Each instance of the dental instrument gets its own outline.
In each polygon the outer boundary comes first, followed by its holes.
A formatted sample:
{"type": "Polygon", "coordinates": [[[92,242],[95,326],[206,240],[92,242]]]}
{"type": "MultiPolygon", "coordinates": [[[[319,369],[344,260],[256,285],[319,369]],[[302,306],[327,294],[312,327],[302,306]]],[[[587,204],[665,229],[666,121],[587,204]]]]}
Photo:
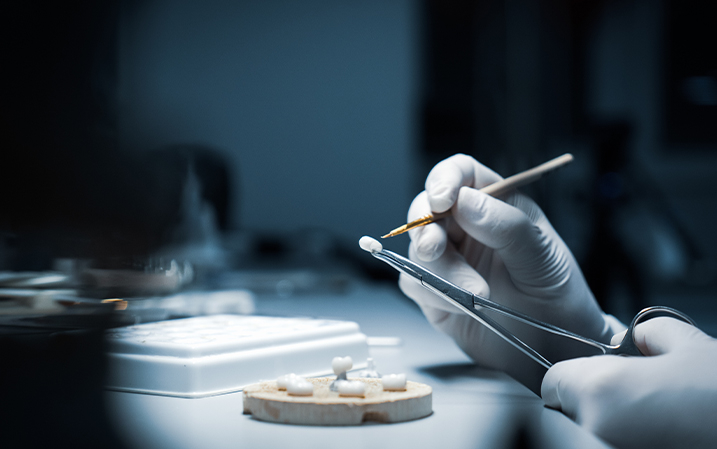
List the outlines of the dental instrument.
{"type": "MultiPolygon", "coordinates": [[[[569,163],[574,159],[571,153],[567,153],[530,169],[519,173],[489,185],[480,189],[480,191],[492,196],[497,197],[509,191],[536,181],[545,174],[569,163]]],[[[381,238],[386,238],[396,236],[415,228],[427,225],[450,215],[450,210],[440,213],[429,214],[401,226],[382,236],[381,238]]]]}
{"type": "Polygon", "coordinates": [[[670,307],[656,306],[645,308],[634,317],[622,341],[617,345],[610,345],[588,338],[534,318],[470,292],[448,281],[416,263],[400,255],[371,243],[368,236],[363,236],[361,247],[369,252],[376,258],[386,263],[402,273],[409,275],[423,286],[484,325],[536,362],[546,368],[550,368],[552,363],[531,347],[486,314],[480,308],[488,309],[547,332],[583,343],[599,350],[604,354],[639,356],[643,355],[634,341],[634,330],[637,324],[657,316],[667,316],[684,321],[694,326],[694,321],[683,313],[670,307]]]}

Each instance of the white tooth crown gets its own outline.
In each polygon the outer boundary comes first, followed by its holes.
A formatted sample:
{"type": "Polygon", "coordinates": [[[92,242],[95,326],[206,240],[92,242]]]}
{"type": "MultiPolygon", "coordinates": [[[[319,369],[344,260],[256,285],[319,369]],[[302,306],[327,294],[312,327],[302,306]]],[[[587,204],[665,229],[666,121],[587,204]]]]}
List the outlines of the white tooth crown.
{"type": "Polygon", "coordinates": [[[359,239],[359,244],[362,249],[368,252],[380,252],[383,248],[381,243],[375,239],[369,236],[364,236],[359,239]]]}
{"type": "Polygon", "coordinates": [[[337,375],[348,371],[352,368],[353,364],[352,358],[349,356],[344,357],[334,357],[332,361],[332,366],[333,372],[337,375]]]}
{"type": "Polygon", "coordinates": [[[306,379],[299,377],[295,377],[288,382],[287,387],[287,394],[294,396],[309,396],[313,395],[313,391],[314,387],[312,383],[308,382],[306,379]]]}
{"type": "Polygon", "coordinates": [[[384,390],[389,391],[402,391],[406,389],[406,378],[405,374],[386,374],[381,379],[382,385],[384,390]]]}
{"type": "Polygon", "coordinates": [[[338,383],[338,392],[340,396],[358,396],[363,397],[365,394],[365,386],[363,382],[359,381],[343,381],[338,383]]]}
{"type": "Polygon", "coordinates": [[[276,379],[277,388],[280,390],[286,390],[287,388],[288,383],[292,381],[292,380],[300,377],[293,373],[289,374],[283,375],[276,379]]]}

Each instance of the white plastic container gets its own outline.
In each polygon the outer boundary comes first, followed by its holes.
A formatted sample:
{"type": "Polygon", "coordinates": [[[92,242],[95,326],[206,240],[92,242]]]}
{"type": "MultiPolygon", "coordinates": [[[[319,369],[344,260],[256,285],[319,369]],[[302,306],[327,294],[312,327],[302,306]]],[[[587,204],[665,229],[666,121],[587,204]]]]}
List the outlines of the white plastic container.
{"type": "Polygon", "coordinates": [[[114,390],[161,395],[194,398],[240,391],[244,386],[264,380],[274,379],[289,372],[306,377],[332,374],[331,360],[336,356],[351,356],[356,363],[353,368],[364,368],[369,355],[366,337],[360,330],[358,324],[351,322],[299,318],[229,315],[214,315],[150,323],[107,330],[106,336],[109,346],[109,372],[107,388],[114,390]]]}

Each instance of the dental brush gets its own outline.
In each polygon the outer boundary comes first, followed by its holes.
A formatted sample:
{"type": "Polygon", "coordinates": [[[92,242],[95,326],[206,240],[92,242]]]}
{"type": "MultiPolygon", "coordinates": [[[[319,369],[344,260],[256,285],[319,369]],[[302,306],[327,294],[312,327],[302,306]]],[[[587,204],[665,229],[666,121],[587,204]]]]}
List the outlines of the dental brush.
{"type": "MultiPolygon", "coordinates": [[[[492,196],[497,197],[507,192],[536,181],[547,173],[565,165],[571,162],[574,159],[571,153],[567,153],[528,170],[519,173],[489,185],[480,189],[480,191],[492,196]]],[[[437,221],[450,215],[450,210],[445,212],[426,215],[401,226],[382,236],[381,238],[386,238],[396,236],[411,230],[437,221]]]]}

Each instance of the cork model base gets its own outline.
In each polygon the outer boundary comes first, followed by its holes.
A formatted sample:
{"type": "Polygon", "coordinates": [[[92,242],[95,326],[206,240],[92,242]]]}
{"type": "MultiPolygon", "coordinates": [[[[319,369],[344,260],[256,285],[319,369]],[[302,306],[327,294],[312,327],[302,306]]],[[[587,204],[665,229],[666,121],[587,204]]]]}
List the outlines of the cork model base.
{"type": "Polygon", "coordinates": [[[275,381],[266,381],[246,387],[243,392],[243,402],[244,414],[250,414],[259,420],[278,423],[327,426],[342,426],[359,425],[365,422],[395,423],[422,418],[432,414],[432,390],[430,386],[408,380],[405,391],[383,391],[380,379],[364,378],[351,378],[366,383],[365,397],[342,397],[336,392],[330,391],[329,386],[335,377],[307,378],[314,386],[313,396],[291,396],[285,391],[279,391],[275,381]]]}

